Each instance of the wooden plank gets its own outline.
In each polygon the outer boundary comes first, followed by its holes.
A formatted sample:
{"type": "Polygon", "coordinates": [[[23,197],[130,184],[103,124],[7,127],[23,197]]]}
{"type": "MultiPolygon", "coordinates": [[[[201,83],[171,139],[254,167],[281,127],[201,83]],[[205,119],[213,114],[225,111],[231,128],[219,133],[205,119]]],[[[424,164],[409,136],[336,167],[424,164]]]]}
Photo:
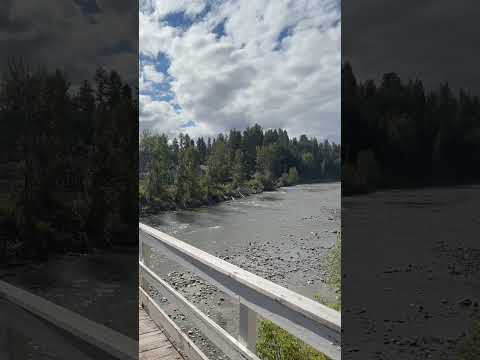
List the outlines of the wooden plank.
{"type": "Polygon", "coordinates": [[[158,328],[154,322],[150,319],[145,319],[143,320],[139,320],[139,335],[146,334],[146,333],[154,331],[158,329],[158,328]]]}
{"type": "Polygon", "coordinates": [[[138,342],[103,325],[96,323],[81,316],[69,310],[57,305],[38,296],[0,280],[0,295],[14,304],[19,306],[28,311],[93,346],[118,359],[127,360],[134,360],[138,359],[138,342]]]}
{"type": "Polygon", "coordinates": [[[142,309],[139,309],[139,319],[142,318],[139,322],[139,359],[146,360],[164,359],[166,360],[183,359],[182,357],[165,335],[150,318],[146,312],[142,309]]]}
{"type": "Polygon", "coordinates": [[[177,352],[173,352],[169,349],[161,348],[156,348],[139,354],[139,359],[142,360],[181,360],[183,359],[181,355],[177,352]]]}
{"type": "Polygon", "coordinates": [[[209,360],[203,353],[193,342],[168,316],[145,291],[140,288],[140,303],[155,323],[164,330],[164,333],[176,348],[186,355],[188,359],[197,360],[209,360]]]}
{"type": "Polygon", "coordinates": [[[139,240],[145,244],[161,251],[167,256],[190,269],[231,296],[240,298],[240,302],[263,317],[273,322],[334,360],[341,359],[341,317],[339,312],[331,309],[315,301],[280,286],[183,242],[146,225],[139,223],[140,233],[139,240]]]}
{"type": "Polygon", "coordinates": [[[162,331],[157,329],[156,331],[150,332],[142,335],[141,341],[140,342],[139,351],[142,352],[161,347],[168,345],[170,345],[170,343],[162,331]]]}
{"type": "Polygon", "coordinates": [[[139,320],[151,320],[146,312],[140,307],[139,310],[139,320]]]}
{"type": "Polygon", "coordinates": [[[247,346],[236,339],[197,308],[166,282],[144,265],[141,261],[139,264],[141,273],[141,277],[143,277],[163,295],[170,303],[174,304],[181,311],[188,316],[205,336],[232,360],[260,360],[253,351],[248,349],[247,346]]]}

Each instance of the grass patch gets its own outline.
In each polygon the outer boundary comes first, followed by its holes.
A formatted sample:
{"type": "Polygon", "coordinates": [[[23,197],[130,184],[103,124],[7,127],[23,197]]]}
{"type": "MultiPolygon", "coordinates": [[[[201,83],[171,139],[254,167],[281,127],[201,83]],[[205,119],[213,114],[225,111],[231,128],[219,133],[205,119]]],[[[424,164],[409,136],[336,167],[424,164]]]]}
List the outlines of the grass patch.
{"type": "Polygon", "coordinates": [[[329,358],[303,342],[289,333],[268,320],[264,320],[260,322],[259,333],[259,338],[256,345],[257,355],[264,360],[328,360],[329,358]]]}
{"type": "MultiPolygon", "coordinates": [[[[259,337],[256,344],[257,355],[263,360],[328,360],[329,358],[312,347],[306,344],[297,338],[268,320],[261,321],[258,333],[259,337]]],[[[339,232],[336,243],[326,256],[325,267],[327,274],[327,284],[335,290],[337,294],[337,301],[333,303],[326,302],[321,296],[316,296],[315,299],[325,305],[337,311],[341,311],[341,236],[339,232]]]]}

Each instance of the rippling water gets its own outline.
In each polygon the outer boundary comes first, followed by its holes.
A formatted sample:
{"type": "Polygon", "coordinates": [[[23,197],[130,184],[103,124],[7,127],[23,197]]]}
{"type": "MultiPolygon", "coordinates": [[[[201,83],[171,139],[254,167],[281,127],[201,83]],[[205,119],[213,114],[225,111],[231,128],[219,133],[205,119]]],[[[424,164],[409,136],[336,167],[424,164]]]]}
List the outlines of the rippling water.
{"type": "MultiPolygon", "coordinates": [[[[298,257],[308,258],[308,250],[326,248],[333,244],[337,236],[336,232],[340,227],[340,183],[321,183],[295,186],[238,199],[199,209],[168,212],[143,218],[142,221],[214,255],[222,255],[243,252],[252,242],[271,245],[271,255],[283,258],[298,257]]],[[[298,277],[293,275],[285,279],[284,285],[311,297],[319,287],[313,283],[309,285],[298,282],[298,277]]],[[[158,257],[155,264],[160,272],[165,272],[180,269],[163,257],[158,257]]],[[[286,263],[279,261],[279,266],[290,266],[286,263]]],[[[308,278],[310,274],[302,274],[308,278]]]]}

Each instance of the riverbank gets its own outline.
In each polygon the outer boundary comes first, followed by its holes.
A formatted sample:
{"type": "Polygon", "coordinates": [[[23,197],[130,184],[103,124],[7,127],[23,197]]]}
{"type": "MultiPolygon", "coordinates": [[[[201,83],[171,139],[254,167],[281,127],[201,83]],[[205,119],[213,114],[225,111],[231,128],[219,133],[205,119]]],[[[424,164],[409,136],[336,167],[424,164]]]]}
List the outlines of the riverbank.
{"type": "Polygon", "coordinates": [[[162,198],[150,199],[142,198],[140,190],[140,203],[139,201],[140,216],[146,216],[155,214],[160,212],[181,210],[188,209],[193,209],[206,206],[211,206],[219,203],[225,201],[242,198],[254,194],[258,194],[263,192],[264,188],[258,184],[249,184],[236,189],[230,184],[225,184],[214,187],[216,188],[208,196],[204,196],[200,198],[192,199],[188,202],[181,203],[175,200],[174,196],[166,196],[162,198]]]}
{"type": "Polygon", "coordinates": [[[213,190],[207,195],[197,199],[193,199],[185,204],[174,200],[173,191],[167,191],[163,198],[159,198],[147,200],[140,185],[139,198],[139,207],[140,217],[143,217],[169,211],[174,211],[190,209],[195,209],[208,206],[212,206],[227,201],[245,198],[252,195],[260,194],[266,191],[275,191],[283,187],[289,187],[299,185],[329,183],[338,181],[338,179],[329,179],[313,180],[309,182],[291,183],[280,181],[275,184],[266,186],[257,180],[252,179],[240,187],[235,187],[230,183],[215,186],[213,190]]]}

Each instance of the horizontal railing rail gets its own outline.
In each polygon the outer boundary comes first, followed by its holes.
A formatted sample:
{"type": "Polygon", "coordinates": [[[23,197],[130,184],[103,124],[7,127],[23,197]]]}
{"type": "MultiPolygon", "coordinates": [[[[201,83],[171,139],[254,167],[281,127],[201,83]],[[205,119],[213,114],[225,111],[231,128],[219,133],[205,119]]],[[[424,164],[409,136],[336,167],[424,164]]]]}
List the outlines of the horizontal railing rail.
{"type": "MultiPolygon", "coordinates": [[[[171,302],[189,314],[199,329],[221,350],[232,359],[259,359],[255,354],[257,315],[271,321],[332,359],[341,359],[341,320],[340,313],[310,299],[249,272],[149,226],[139,223],[140,258],[139,262],[140,276],[171,302]],[[240,313],[239,320],[239,338],[235,339],[187,300],[149,268],[144,260],[144,244],[159,251],[168,258],[176,261],[229,295],[238,300],[240,313]]],[[[140,296],[147,305],[153,301],[141,287],[140,296]]]]}
{"type": "Polygon", "coordinates": [[[98,349],[99,353],[104,354],[102,358],[125,360],[131,360],[138,359],[138,342],[101,324],[92,321],[78,314],[18,287],[0,280],[0,301],[5,303],[0,312],[0,327],[4,332],[11,328],[35,340],[48,343],[49,347],[55,347],[58,352],[70,359],[93,359],[99,357],[89,355],[76,346],[80,343],[87,344],[89,348],[98,349]],[[8,303],[12,305],[6,311],[8,303]],[[62,334],[69,334],[70,339],[62,334]],[[75,340],[71,345],[71,339],[75,340]],[[53,331],[57,329],[62,331],[53,331]]]}

